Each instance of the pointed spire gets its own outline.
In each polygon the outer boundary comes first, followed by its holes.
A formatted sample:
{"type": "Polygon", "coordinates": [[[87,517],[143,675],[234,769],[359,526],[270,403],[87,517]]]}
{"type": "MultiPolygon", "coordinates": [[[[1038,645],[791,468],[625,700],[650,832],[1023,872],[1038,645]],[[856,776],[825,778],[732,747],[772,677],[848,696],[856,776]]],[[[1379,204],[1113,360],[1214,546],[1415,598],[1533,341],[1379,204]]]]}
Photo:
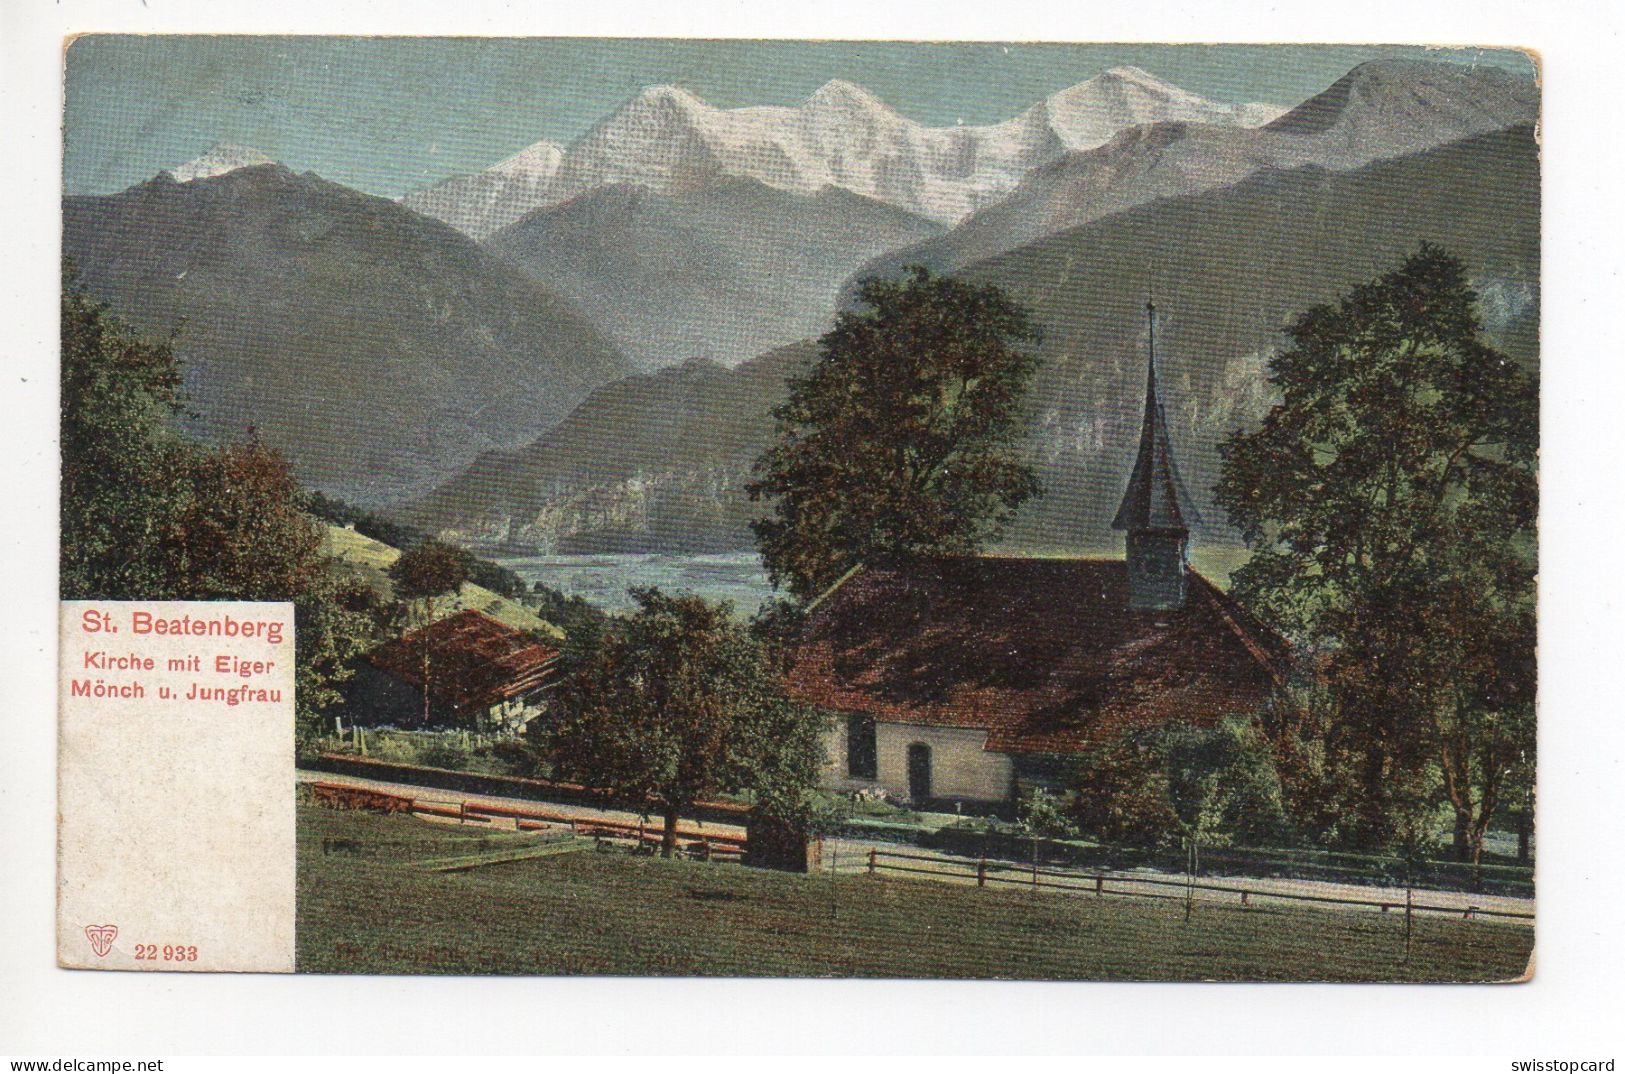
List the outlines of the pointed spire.
{"type": "Polygon", "coordinates": [[[1167,424],[1158,393],[1155,346],[1156,308],[1148,289],[1148,359],[1145,407],[1137,459],[1112,527],[1118,530],[1162,530],[1185,531],[1187,513],[1195,521],[1173,458],[1167,432],[1167,424]]]}

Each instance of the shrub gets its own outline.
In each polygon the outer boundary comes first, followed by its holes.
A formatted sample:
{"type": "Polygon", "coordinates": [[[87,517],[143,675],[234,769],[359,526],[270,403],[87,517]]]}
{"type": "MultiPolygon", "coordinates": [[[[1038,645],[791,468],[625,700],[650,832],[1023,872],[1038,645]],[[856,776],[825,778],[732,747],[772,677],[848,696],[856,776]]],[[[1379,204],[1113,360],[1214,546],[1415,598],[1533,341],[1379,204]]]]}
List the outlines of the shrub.
{"type": "Polygon", "coordinates": [[[417,763],[424,766],[457,770],[469,770],[471,760],[470,753],[452,741],[442,740],[429,743],[419,749],[417,763]]]}
{"type": "Polygon", "coordinates": [[[1251,721],[1233,720],[1209,729],[1179,727],[1130,732],[1095,748],[1079,762],[1075,784],[1077,795],[1072,813],[1086,830],[1105,841],[1144,846],[1171,846],[1195,835],[1210,846],[1238,842],[1257,845],[1287,841],[1291,834],[1283,805],[1281,785],[1269,746],[1251,721]]]}

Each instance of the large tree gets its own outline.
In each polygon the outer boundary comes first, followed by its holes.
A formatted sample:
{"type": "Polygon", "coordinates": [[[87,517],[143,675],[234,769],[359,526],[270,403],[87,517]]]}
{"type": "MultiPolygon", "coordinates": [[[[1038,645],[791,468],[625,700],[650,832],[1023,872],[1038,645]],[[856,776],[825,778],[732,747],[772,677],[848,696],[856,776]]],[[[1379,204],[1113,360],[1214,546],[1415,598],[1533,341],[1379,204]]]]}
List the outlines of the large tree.
{"type": "Polygon", "coordinates": [[[388,568],[397,598],[409,602],[422,601],[421,659],[423,710],[423,722],[426,727],[431,720],[431,644],[428,629],[435,621],[435,602],[439,597],[457,594],[470,575],[470,556],[463,550],[431,538],[422,540],[402,553],[388,568]]]}
{"type": "Polygon", "coordinates": [[[66,266],[61,291],[61,415],[60,590],[65,599],[165,598],[174,589],[160,554],[191,453],[169,423],[181,409],[179,364],[169,343],[140,340],[87,293],[66,266]]]}
{"type": "Polygon", "coordinates": [[[753,524],[761,554],[773,581],[805,600],[856,565],[884,557],[972,552],[998,535],[1020,505],[1040,491],[1036,475],[1018,456],[1022,400],[1036,363],[1032,348],[1039,336],[1026,311],[994,287],[974,285],[915,266],[901,279],[867,279],[858,287],[862,310],[842,312],[821,342],[821,357],[807,374],[791,382],[788,401],[776,409],[777,439],[756,464],[756,479],[747,487],[752,500],[772,500],[774,514],[753,524]]]}
{"type": "Polygon", "coordinates": [[[802,819],[822,761],[823,714],[787,699],[760,644],[733,617],[731,607],[686,594],[672,596],[648,588],[634,592],[639,608],[611,629],[596,652],[568,675],[555,694],[554,711],[539,733],[543,754],[555,773],[607,791],[638,810],[654,807],[664,819],[663,854],[672,854],[679,815],[700,799],[724,793],[750,793],[759,812],[790,822],[802,819]]]}
{"type": "Polygon", "coordinates": [[[1234,594],[1301,642],[1334,701],[1325,748],[1354,790],[1352,836],[1364,843],[1394,842],[1408,815],[1441,793],[1454,812],[1457,851],[1476,860],[1491,813],[1502,803],[1507,780],[1533,750],[1535,521],[1538,414],[1534,378],[1483,340],[1476,302],[1459,259],[1426,243],[1398,268],[1354,289],[1336,303],[1307,310],[1287,330],[1289,345],[1270,362],[1270,379],[1282,398],[1257,430],[1237,432],[1221,446],[1223,465],[1216,496],[1254,552],[1232,579],[1234,594]]]}
{"type": "Polygon", "coordinates": [[[1252,720],[1232,719],[1210,728],[1171,725],[1126,731],[1093,744],[1072,769],[1073,813],[1085,831],[1098,838],[1132,844],[1173,846],[1195,839],[1205,844],[1239,843],[1268,846],[1288,834],[1280,781],[1268,741],[1252,720]]]}
{"type": "Polygon", "coordinates": [[[435,618],[434,601],[443,596],[456,594],[470,577],[470,558],[466,552],[437,539],[424,539],[402,553],[389,567],[387,572],[393,583],[396,596],[405,601],[422,601],[424,622],[432,623],[435,618]]]}
{"type": "Polygon", "coordinates": [[[296,711],[301,738],[316,734],[340,700],[337,686],[350,675],[350,663],[371,637],[372,623],[357,585],[336,575],[323,551],[319,525],[304,511],[305,499],[283,457],[256,441],[210,448],[178,436],[169,422],[181,409],[179,364],[168,344],[142,341],[85,292],[68,273],[62,291],[62,411],[61,594],[64,599],[293,601],[296,619],[296,711]]]}

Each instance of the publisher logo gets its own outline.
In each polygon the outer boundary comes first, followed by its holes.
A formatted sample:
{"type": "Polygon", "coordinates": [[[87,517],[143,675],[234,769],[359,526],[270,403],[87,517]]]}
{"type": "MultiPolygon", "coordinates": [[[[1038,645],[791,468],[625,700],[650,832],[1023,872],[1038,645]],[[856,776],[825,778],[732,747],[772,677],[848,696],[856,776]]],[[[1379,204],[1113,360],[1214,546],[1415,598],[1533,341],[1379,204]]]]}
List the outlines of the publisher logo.
{"type": "Polygon", "coordinates": [[[88,925],[84,927],[84,931],[95,953],[99,957],[106,956],[118,934],[118,926],[110,925],[88,925]]]}

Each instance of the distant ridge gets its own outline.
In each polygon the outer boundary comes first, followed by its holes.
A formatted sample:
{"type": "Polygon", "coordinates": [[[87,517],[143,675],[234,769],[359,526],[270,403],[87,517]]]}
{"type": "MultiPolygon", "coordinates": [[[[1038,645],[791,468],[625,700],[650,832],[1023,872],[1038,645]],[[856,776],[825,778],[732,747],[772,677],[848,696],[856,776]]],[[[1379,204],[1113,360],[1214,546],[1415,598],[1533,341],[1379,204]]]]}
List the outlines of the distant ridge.
{"type": "Polygon", "coordinates": [[[463,234],[395,204],[276,164],[253,164],[247,155],[215,154],[114,195],[64,198],[63,252],[76,263],[86,285],[140,331],[163,339],[174,333],[185,376],[192,432],[214,439],[241,439],[250,428],[286,453],[303,481],[356,503],[373,505],[424,490],[460,469],[486,448],[526,442],[566,413],[594,387],[631,371],[624,357],[568,304],[486,252],[463,234]]]}
{"type": "Polygon", "coordinates": [[[735,179],[692,193],[664,194],[626,183],[600,187],[557,206],[535,211],[491,237],[486,246],[571,302],[641,366],[656,367],[703,356],[729,365],[826,330],[845,279],[869,258],[942,232],[934,222],[835,187],[804,196],[747,179],[735,179]]]}

